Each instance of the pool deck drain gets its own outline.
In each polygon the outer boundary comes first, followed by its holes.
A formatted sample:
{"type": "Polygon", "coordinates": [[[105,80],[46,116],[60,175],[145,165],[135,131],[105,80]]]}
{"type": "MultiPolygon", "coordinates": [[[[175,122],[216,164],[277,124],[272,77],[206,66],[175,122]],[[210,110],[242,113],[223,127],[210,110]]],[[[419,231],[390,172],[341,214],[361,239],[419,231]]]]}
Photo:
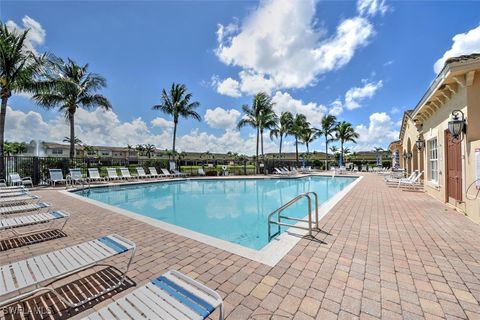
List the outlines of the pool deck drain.
{"type": "MultiPolygon", "coordinates": [[[[66,237],[2,252],[1,264],[8,263],[92,239],[113,232],[121,234],[136,242],[138,251],[128,276],[139,285],[167,270],[178,269],[218,291],[225,300],[227,319],[270,319],[273,314],[279,319],[468,319],[478,319],[480,314],[480,252],[479,248],[480,226],[423,193],[402,192],[394,188],[386,188],[381,177],[373,174],[365,174],[363,179],[320,221],[321,228],[330,234],[318,234],[317,238],[325,243],[302,239],[273,267],[260,263],[201,242],[178,235],[63,194],[57,190],[42,190],[36,191],[44,200],[71,213],[71,219],[65,229],[66,237]]],[[[125,257],[119,256],[107,261],[114,265],[125,263],[125,257]]],[[[108,303],[108,299],[92,308],[98,309],[108,303]]],[[[75,317],[86,316],[93,309],[89,309],[75,317]]],[[[113,297],[121,299],[125,291],[113,297]]],[[[73,276],[74,281],[85,274],[73,276]]]]}

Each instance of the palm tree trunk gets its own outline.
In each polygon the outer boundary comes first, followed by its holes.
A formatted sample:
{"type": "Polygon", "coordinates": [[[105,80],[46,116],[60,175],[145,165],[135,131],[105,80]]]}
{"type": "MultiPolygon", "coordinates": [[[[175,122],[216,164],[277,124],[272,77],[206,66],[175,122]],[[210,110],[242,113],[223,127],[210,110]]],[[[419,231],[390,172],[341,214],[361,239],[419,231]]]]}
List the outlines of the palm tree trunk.
{"type": "Polygon", "coordinates": [[[307,143],[306,142],[307,154],[309,154],[309,144],[307,143]]]}
{"type": "Polygon", "coordinates": [[[177,121],[174,121],[174,128],[173,135],[173,139],[172,150],[174,154],[175,151],[176,137],[177,125],[177,121]]]}
{"type": "Polygon", "coordinates": [[[298,148],[298,138],[299,137],[295,136],[295,140],[296,154],[296,165],[298,168],[299,164],[298,148]]]}
{"type": "Polygon", "coordinates": [[[329,136],[325,135],[325,170],[328,171],[328,137],[329,136]]]}
{"type": "Polygon", "coordinates": [[[341,141],[341,146],[340,161],[340,166],[343,166],[343,149],[344,151],[343,144],[345,142],[341,141]]]}
{"type": "Polygon", "coordinates": [[[280,139],[279,154],[279,159],[281,158],[282,150],[283,134],[280,135],[280,139]]]}
{"type": "Polygon", "coordinates": [[[2,97],[1,101],[0,120],[0,179],[5,179],[6,175],[5,168],[4,147],[4,133],[5,129],[6,111],[8,99],[8,97],[2,97]]]}
{"type": "Polygon", "coordinates": [[[264,151],[263,136],[263,129],[259,132],[261,132],[261,148],[262,158],[262,162],[264,162],[264,151]]]}
{"type": "Polygon", "coordinates": [[[70,159],[72,162],[75,156],[75,126],[74,128],[75,123],[74,118],[74,111],[69,111],[69,116],[68,114],[70,126],[70,159]]]}
{"type": "Polygon", "coordinates": [[[258,172],[258,168],[259,162],[258,164],[259,148],[259,128],[257,128],[256,145],[256,167],[255,165],[256,169],[256,174],[258,174],[259,170],[258,172]]]}

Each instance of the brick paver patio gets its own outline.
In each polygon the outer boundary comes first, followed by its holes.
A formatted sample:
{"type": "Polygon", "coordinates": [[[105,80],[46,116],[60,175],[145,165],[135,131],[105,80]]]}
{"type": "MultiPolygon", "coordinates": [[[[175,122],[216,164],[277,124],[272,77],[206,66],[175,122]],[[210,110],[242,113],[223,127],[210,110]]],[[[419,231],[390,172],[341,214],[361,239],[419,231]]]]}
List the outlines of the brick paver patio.
{"type": "MultiPolygon", "coordinates": [[[[123,216],[51,190],[42,190],[35,192],[58,208],[69,211],[73,217],[64,232],[69,236],[0,253],[2,264],[67,246],[110,233],[118,233],[136,242],[139,250],[128,276],[139,285],[170,269],[177,269],[195,278],[221,293],[225,301],[227,319],[441,319],[480,319],[480,226],[439,202],[422,193],[406,192],[386,187],[379,176],[366,174],[364,178],[321,222],[322,229],[330,234],[320,233],[315,237],[325,243],[303,239],[273,268],[123,216]]],[[[110,262],[116,265],[124,262],[126,257],[119,257],[110,262]]],[[[106,300],[93,308],[98,309],[110,301],[106,300]]],[[[124,296],[124,292],[113,298],[124,296]]]]}

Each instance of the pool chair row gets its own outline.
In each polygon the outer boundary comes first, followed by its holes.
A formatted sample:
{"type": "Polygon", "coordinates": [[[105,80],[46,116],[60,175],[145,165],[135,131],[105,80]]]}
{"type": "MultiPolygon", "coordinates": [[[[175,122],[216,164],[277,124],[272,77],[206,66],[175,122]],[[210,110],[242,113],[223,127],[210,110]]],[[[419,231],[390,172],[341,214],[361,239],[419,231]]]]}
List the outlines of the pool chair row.
{"type": "MultiPolygon", "coordinates": [[[[136,247],[134,242],[117,234],[112,234],[58,250],[5,265],[0,266],[0,309],[40,293],[48,292],[54,295],[65,305],[72,308],[79,307],[122,286],[135,255],[136,247]],[[51,283],[70,276],[103,263],[108,259],[122,254],[129,255],[118,281],[116,280],[97,294],[84,293],[74,301],[62,291],[54,288],[51,283]]],[[[220,319],[223,319],[223,301],[219,294],[202,284],[177,271],[173,270],[158,277],[143,285],[99,310],[87,315],[84,319],[173,319],[205,319],[219,307],[220,319]]]]}
{"type": "Polygon", "coordinates": [[[384,176],[384,180],[388,187],[392,187],[401,188],[415,191],[423,189],[423,183],[421,179],[424,173],[423,171],[419,172],[418,170],[414,170],[409,176],[405,178],[403,171],[399,172],[393,172],[390,174],[384,176]]]}

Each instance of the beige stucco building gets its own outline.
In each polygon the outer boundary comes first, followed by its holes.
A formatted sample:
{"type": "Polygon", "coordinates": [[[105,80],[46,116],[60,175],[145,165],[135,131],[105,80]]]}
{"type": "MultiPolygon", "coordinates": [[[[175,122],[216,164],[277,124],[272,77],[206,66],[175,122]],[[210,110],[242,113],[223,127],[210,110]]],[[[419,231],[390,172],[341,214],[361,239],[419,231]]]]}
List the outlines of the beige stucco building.
{"type": "Polygon", "coordinates": [[[480,182],[476,182],[480,177],[480,53],[448,59],[442,70],[432,83],[415,108],[406,112],[403,117],[399,140],[391,143],[390,148],[393,157],[397,156],[400,167],[405,169],[409,173],[416,169],[423,173],[424,191],[439,200],[450,204],[466,214],[473,220],[480,223],[480,182]],[[457,137],[453,136],[449,129],[449,121],[452,121],[456,110],[458,124],[464,118],[466,130],[457,137]]]}

